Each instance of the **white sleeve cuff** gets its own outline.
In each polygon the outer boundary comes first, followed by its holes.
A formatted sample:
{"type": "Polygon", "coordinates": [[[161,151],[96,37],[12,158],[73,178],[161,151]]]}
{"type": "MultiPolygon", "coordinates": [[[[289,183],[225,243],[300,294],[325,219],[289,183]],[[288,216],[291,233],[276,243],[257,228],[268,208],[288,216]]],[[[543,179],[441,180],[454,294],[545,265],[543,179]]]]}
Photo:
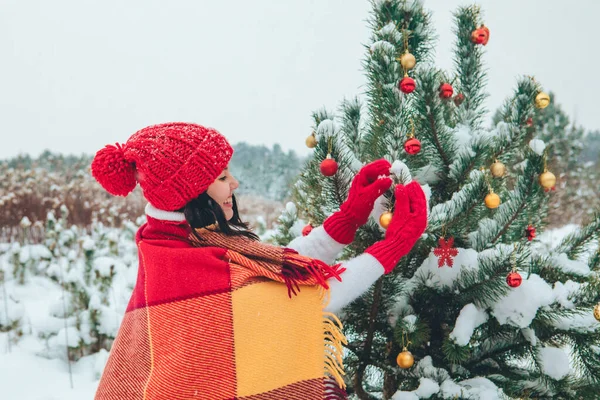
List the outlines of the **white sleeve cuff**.
{"type": "Polygon", "coordinates": [[[326,232],[322,225],[315,228],[306,236],[300,236],[291,241],[286,247],[296,250],[299,254],[320,260],[328,264],[332,264],[346,245],[337,242],[326,232]]]}
{"type": "Polygon", "coordinates": [[[384,274],[384,268],[373,256],[367,253],[364,253],[341,264],[347,269],[341,275],[341,282],[334,278],[327,279],[327,282],[330,287],[330,301],[325,310],[330,312],[337,313],[343,308],[368,290],[371,285],[380,277],[384,274]]]}

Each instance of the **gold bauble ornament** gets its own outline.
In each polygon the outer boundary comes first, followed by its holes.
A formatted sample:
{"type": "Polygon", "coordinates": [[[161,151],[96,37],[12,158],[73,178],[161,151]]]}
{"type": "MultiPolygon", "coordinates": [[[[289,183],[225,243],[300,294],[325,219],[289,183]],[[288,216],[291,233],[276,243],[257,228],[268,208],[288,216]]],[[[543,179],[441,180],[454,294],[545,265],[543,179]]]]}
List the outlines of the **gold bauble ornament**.
{"type": "Polygon", "coordinates": [[[497,194],[492,192],[487,195],[486,196],[484,202],[485,200],[485,205],[490,209],[494,209],[498,207],[499,206],[501,202],[500,198],[497,194]]]}
{"type": "Polygon", "coordinates": [[[555,176],[552,172],[548,171],[543,172],[545,173],[540,174],[539,179],[539,181],[542,187],[549,190],[553,188],[554,187],[556,183],[556,178],[555,176]]]}
{"type": "Polygon", "coordinates": [[[412,367],[414,363],[414,358],[411,352],[407,350],[406,346],[401,353],[397,356],[397,363],[400,368],[407,369],[412,367]]]}
{"type": "Polygon", "coordinates": [[[383,213],[382,213],[379,219],[379,222],[381,226],[385,229],[387,229],[391,222],[393,214],[391,212],[387,211],[383,213]]]}
{"type": "Polygon", "coordinates": [[[316,137],[314,133],[314,132],[306,138],[306,145],[308,148],[312,148],[316,147],[317,143],[316,137]]]}
{"type": "Polygon", "coordinates": [[[504,176],[506,172],[506,166],[501,162],[497,160],[490,166],[490,169],[491,173],[494,177],[498,178],[504,176]]]}
{"type": "Polygon", "coordinates": [[[594,307],[593,311],[595,319],[599,321],[600,323],[600,303],[594,307]]]}
{"type": "Polygon", "coordinates": [[[538,93],[535,99],[535,104],[537,108],[542,109],[547,107],[550,103],[550,97],[547,93],[543,92],[539,92],[541,93],[538,93]]]}
{"type": "Polygon", "coordinates": [[[399,59],[400,63],[404,69],[409,70],[415,67],[416,63],[416,58],[410,52],[409,54],[408,49],[399,59]]]}

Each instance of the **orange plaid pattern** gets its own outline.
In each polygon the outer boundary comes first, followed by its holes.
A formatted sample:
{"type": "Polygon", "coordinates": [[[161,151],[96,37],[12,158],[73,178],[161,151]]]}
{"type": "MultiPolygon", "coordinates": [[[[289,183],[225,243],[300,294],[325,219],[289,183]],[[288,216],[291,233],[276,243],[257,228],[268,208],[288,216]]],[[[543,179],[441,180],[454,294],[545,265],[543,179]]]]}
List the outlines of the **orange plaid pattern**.
{"type": "Polygon", "coordinates": [[[310,275],[300,281],[301,290],[290,299],[288,282],[268,262],[269,256],[260,262],[234,251],[216,247],[173,249],[141,241],[139,245],[140,263],[138,278],[131,301],[112,349],[96,394],[96,400],[171,400],[196,399],[219,400],[237,399],[250,400],[322,400],[344,399],[341,359],[343,337],[338,319],[322,311],[327,302],[328,290],[318,285],[319,279],[310,275]]]}

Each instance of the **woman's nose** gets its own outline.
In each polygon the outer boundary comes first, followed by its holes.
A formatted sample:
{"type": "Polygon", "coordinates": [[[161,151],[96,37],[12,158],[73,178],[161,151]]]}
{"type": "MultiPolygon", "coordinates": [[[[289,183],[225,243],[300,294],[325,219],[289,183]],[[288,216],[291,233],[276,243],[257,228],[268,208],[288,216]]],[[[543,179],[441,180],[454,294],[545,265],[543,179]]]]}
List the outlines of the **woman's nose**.
{"type": "Polygon", "coordinates": [[[233,178],[232,186],[231,184],[232,190],[238,189],[237,188],[239,187],[239,183],[237,179],[233,178]]]}

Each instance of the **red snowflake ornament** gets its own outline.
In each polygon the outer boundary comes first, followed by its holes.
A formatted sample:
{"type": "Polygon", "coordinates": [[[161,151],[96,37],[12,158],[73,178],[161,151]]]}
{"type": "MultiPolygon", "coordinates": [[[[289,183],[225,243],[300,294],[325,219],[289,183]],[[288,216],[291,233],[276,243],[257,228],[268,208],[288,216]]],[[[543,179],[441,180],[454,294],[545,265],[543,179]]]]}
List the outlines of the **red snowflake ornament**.
{"type": "Polygon", "coordinates": [[[446,238],[440,237],[438,241],[439,247],[435,248],[433,252],[435,256],[439,257],[438,262],[438,267],[440,268],[444,266],[445,264],[452,268],[453,262],[454,261],[452,257],[456,257],[458,254],[458,249],[453,247],[454,245],[454,238],[450,237],[446,242],[446,238]]]}

